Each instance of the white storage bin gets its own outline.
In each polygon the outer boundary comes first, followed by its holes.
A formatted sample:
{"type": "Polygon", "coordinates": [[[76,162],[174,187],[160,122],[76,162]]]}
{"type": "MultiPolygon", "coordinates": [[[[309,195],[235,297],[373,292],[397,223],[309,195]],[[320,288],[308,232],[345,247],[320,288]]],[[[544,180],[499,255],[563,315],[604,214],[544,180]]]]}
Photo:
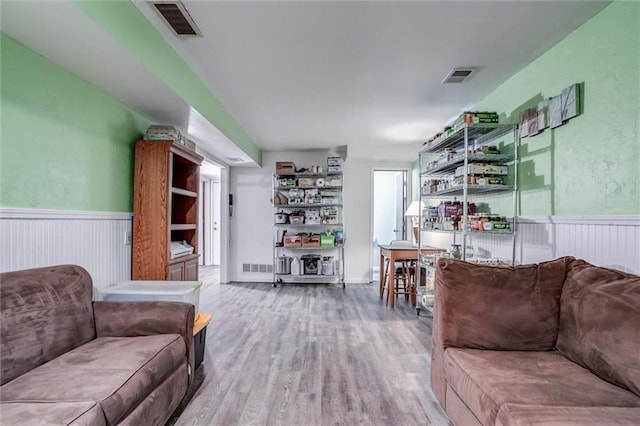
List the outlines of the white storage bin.
{"type": "Polygon", "coordinates": [[[166,301],[192,303],[195,307],[195,312],[199,313],[199,296],[202,283],[191,281],[126,281],[108,285],[99,291],[101,300],[110,301],[166,301]]]}

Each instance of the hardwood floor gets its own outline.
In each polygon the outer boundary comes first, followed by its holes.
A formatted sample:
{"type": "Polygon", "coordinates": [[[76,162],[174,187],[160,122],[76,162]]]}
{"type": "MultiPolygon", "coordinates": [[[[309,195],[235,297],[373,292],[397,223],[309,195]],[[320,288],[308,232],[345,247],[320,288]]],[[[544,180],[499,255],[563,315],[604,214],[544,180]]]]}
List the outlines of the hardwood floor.
{"type": "Polygon", "coordinates": [[[430,389],[429,376],[431,316],[425,312],[419,317],[403,298],[399,298],[393,311],[378,298],[378,283],[341,286],[319,284],[283,285],[276,288],[264,283],[240,283],[220,284],[215,269],[202,268],[200,310],[214,315],[207,331],[204,364],[197,370],[190,400],[180,408],[169,424],[188,425],[449,425],[449,421],[430,389]]]}

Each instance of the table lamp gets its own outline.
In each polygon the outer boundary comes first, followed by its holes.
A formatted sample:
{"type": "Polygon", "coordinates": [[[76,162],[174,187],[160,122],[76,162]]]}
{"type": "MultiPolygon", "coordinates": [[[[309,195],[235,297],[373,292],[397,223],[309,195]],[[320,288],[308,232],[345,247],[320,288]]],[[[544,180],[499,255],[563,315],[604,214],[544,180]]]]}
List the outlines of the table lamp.
{"type": "Polygon", "coordinates": [[[404,215],[412,218],[412,224],[414,236],[416,241],[418,241],[419,226],[418,222],[418,218],[420,214],[421,209],[424,209],[425,206],[423,202],[418,200],[414,200],[416,201],[412,201],[404,215]]]}

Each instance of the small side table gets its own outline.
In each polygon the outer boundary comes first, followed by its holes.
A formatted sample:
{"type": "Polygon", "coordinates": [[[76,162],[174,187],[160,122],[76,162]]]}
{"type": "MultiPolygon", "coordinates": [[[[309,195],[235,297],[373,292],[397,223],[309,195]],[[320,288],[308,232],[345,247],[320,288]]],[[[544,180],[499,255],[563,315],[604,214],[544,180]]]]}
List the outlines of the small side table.
{"type": "Polygon", "coordinates": [[[207,327],[211,321],[213,317],[209,314],[203,313],[197,313],[194,322],[193,332],[194,338],[195,369],[197,369],[203,361],[204,357],[204,353],[206,338],[206,331],[207,327]]]}

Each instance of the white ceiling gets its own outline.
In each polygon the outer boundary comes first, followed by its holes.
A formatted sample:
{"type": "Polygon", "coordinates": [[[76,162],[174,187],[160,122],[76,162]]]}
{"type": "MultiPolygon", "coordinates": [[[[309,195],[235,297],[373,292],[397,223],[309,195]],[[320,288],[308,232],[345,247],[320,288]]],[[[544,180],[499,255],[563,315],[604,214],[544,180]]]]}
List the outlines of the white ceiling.
{"type": "MultiPolygon", "coordinates": [[[[461,112],[469,108],[610,3],[601,1],[281,1],[182,1],[200,29],[204,37],[177,39],[146,1],[133,2],[181,56],[261,149],[267,151],[331,148],[348,145],[348,158],[372,161],[412,161],[421,144],[461,112]],[[440,83],[453,67],[477,66],[478,70],[467,83],[456,85],[440,83]]],[[[157,97],[176,96],[156,78],[150,78],[141,65],[71,3],[61,1],[43,11],[52,2],[2,2],[2,30],[153,119],[186,128],[193,113],[181,98],[172,109],[157,97]],[[101,66],[106,52],[117,58],[118,64],[107,70],[101,66]],[[63,22],[51,23],[51,13],[59,14],[63,22]],[[129,78],[120,78],[125,69],[129,78]]],[[[217,157],[247,157],[201,117],[199,145],[217,157]]]]}

